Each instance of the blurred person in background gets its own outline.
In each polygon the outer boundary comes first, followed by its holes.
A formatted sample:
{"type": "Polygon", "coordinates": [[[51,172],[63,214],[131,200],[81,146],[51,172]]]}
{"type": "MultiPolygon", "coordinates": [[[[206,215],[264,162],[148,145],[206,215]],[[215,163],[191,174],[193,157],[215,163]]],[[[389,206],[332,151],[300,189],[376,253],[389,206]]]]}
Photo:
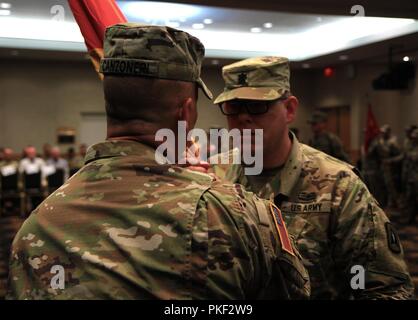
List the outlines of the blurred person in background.
{"type": "Polygon", "coordinates": [[[80,144],[78,153],[71,162],[72,169],[79,169],[84,166],[84,162],[87,151],[87,145],[85,144],[80,144]]]}
{"type": "Polygon", "coordinates": [[[24,156],[21,160],[19,165],[19,169],[20,173],[32,174],[40,172],[42,172],[42,170],[45,165],[45,161],[41,158],[37,156],[37,152],[36,148],[32,146],[29,146],[24,149],[24,156]]]}
{"type": "Polygon", "coordinates": [[[10,148],[4,148],[3,151],[3,159],[0,163],[0,167],[11,166],[15,166],[17,169],[18,165],[18,161],[16,161],[14,151],[10,148]]]}
{"type": "Polygon", "coordinates": [[[59,148],[55,146],[50,149],[50,158],[46,161],[46,165],[52,167],[56,170],[63,170],[64,174],[64,181],[68,179],[69,177],[69,166],[68,161],[61,156],[61,152],[59,148]]]}
{"type": "Polygon", "coordinates": [[[372,141],[368,150],[368,157],[376,160],[379,164],[379,170],[383,173],[384,185],[385,190],[381,190],[382,194],[378,197],[382,199],[381,206],[396,207],[402,207],[401,195],[396,181],[400,178],[398,171],[400,171],[400,166],[403,156],[402,151],[396,137],[392,135],[391,128],[387,123],[381,127],[381,133],[377,138],[372,141]]]}
{"type": "Polygon", "coordinates": [[[405,159],[404,159],[406,174],[405,172],[406,192],[406,207],[405,209],[408,220],[408,223],[412,224],[416,222],[416,217],[418,210],[418,128],[415,128],[410,134],[410,145],[405,155],[405,159]]]}
{"type": "Polygon", "coordinates": [[[413,148],[413,139],[411,135],[418,126],[414,125],[411,125],[405,128],[405,136],[403,144],[403,150],[404,157],[402,162],[401,183],[401,188],[403,193],[406,194],[406,188],[408,180],[408,174],[409,174],[407,166],[408,164],[406,159],[407,155],[411,148],[413,148]]]}
{"type": "MultiPolygon", "coordinates": [[[[38,187],[30,187],[28,188],[37,190],[38,194],[34,195],[29,198],[32,208],[36,207],[42,202],[43,198],[41,194],[42,187],[46,185],[44,172],[45,166],[45,161],[41,158],[37,156],[37,152],[36,148],[32,146],[29,146],[24,149],[24,157],[20,160],[19,167],[19,171],[25,178],[25,174],[28,175],[40,174],[41,178],[41,185],[38,187]]],[[[22,180],[25,181],[25,179],[22,180]]]]}
{"type": "Polygon", "coordinates": [[[4,148],[2,147],[0,147],[0,165],[3,160],[4,158],[4,148]]]}
{"type": "Polygon", "coordinates": [[[340,139],[336,135],[332,133],[327,130],[327,120],[328,118],[326,112],[316,111],[312,116],[311,120],[308,121],[309,125],[310,123],[313,134],[313,138],[309,141],[308,145],[325,153],[343,161],[350,163],[349,158],[347,154],[344,150],[340,139]]]}
{"type": "Polygon", "coordinates": [[[42,157],[45,161],[49,159],[51,155],[50,152],[51,152],[51,148],[52,148],[50,144],[49,143],[45,143],[43,146],[43,153],[42,157]]]}

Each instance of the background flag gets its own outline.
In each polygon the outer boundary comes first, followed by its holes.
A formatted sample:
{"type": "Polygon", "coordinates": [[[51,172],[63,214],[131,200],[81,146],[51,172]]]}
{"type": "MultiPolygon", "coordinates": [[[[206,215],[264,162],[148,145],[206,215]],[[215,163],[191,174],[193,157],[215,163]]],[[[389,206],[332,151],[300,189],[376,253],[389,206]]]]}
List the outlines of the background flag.
{"type": "Polygon", "coordinates": [[[371,104],[369,102],[368,108],[367,121],[365,135],[365,141],[364,143],[366,153],[371,142],[380,132],[380,127],[379,127],[372,110],[371,104]]]}
{"type": "Polygon", "coordinates": [[[69,5],[78,24],[85,41],[89,53],[95,69],[101,78],[104,77],[99,72],[100,60],[103,56],[103,46],[104,34],[107,27],[114,24],[128,22],[118,6],[115,0],[69,0],[69,5]]]}

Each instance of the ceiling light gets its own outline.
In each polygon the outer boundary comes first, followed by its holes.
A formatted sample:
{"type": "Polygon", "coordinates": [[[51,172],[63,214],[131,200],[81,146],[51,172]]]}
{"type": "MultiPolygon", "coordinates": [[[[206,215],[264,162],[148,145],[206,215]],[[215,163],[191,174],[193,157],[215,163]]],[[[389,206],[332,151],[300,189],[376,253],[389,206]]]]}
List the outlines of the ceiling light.
{"type": "Polygon", "coordinates": [[[197,30],[201,29],[205,29],[203,28],[205,27],[204,24],[200,23],[196,23],[192,25],[193,30],[194,29],[199,29],[197,30]]]}
{"type": "Polygon", "coordinates": [[[339,58],[339,60],[344,61],[348,60],[348,55],[340,55],[339,58]]]}
{"type": "Polygon", "coordinates": [[[306,69],[310,68],[310,64],[308,63],[303,63],[302,66],[302,68],[306,69]]]}
{"type": "Polygon", "coordinates": [[[212,24],[213,22],[213,20],[211,19],[207,19],[209,18],[203,20],[204,25],[205,24],[212,24]]]}
{"type": "Polygon", "coordinates": [[[317,17],[316,20],[318,22],[322,22],[322,18],[321,17],[317,17]]]}
{"type": "Polygon", "coordinates": [[[119,1],[118,4],[120,8],[129,20],[133,20],[138,19],[143,20],[150,19],[154,21],[181,20],[179,21],[184,22],[186,19],[197,15],[201,10],[198,6],[182,4],[172,3],[156,2],[140,1],[130,2],[124,1],[119,1]]]}
{"type": "Polygon", "coordinates": [[[403,59],[404,62],[408,62],[410,60],[409,56],[404,56],[403,59]]]}
{"type": "Polygon", "coordinates": [[[213,64],[211,65],[219,65],[219,60],[215,59],[213,59],[211,63],[213,64]]]}
{"type": "Polygon", "coordinates": [[[258,33],[262,32],[262,29],[258,27],[254,27],[249,30],[253,33],[258,33]]]}
{"type": "Polygon", "coordinates": [[[1,19],[0,20],[0,38],[24,39],[25,41],[32,40],[40,40],[66,42],[84,43],[84,39],[80,32],[78,25],[74,22],[47,20],[24,18],[26,19],[18,18],[6,17],[1,19]],[[30,28],[26,27],[30,25],[30,28]]]}
{"type": "Polygon", "coordinates": [[[0,8],[3,9],[9,9],[11,8],[11,4],[10,3],[6,3],[2,2],[0,4],[0,8]]]}
{"type": "Polygon", "coordinates": [[[273,24],[269,22],[267,22],[263,24],[263,27],[268,29],[273,27],[273,24]]]}
{"type": "Polygon", "coordinates": [[[0,10],[0,16],[8,16],[12,13],[11,12],[10,10],[0,10]]]}

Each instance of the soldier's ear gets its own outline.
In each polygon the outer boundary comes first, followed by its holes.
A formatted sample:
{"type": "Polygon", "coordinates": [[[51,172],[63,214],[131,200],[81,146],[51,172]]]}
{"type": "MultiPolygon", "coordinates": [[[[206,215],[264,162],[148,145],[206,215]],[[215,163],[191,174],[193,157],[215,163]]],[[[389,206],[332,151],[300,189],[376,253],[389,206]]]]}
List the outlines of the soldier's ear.
{"type": "Polygon", "coordinates": [[[187,126],[187,131],[193,129],[197,120],[197,115],[196,100],[190,97],[187,97],[183,102],[179,109],[179,121],[185,121],[187,126]]]}
{"type": "Polygon", "coordinates": [[[294,120],[296,116],[297,109],[298,109],[299,103],[298,99],[294,96],[291,96],[286,100],[285,104],[286,108],[286,116],[287,124],[292,123],[294,120]]]}

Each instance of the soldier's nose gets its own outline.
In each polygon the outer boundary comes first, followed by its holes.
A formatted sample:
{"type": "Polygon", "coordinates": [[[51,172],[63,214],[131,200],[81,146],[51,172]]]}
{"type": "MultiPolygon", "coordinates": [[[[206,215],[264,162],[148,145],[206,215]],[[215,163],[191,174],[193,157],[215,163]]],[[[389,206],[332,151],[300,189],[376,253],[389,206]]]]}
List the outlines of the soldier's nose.
{"type": "Polygon", "coordinates": [[[240,112],[238,115],[238,120],[242,123],[252,123],[252,119],[250,115],[244,110],[245,111],[240,112]]]}

